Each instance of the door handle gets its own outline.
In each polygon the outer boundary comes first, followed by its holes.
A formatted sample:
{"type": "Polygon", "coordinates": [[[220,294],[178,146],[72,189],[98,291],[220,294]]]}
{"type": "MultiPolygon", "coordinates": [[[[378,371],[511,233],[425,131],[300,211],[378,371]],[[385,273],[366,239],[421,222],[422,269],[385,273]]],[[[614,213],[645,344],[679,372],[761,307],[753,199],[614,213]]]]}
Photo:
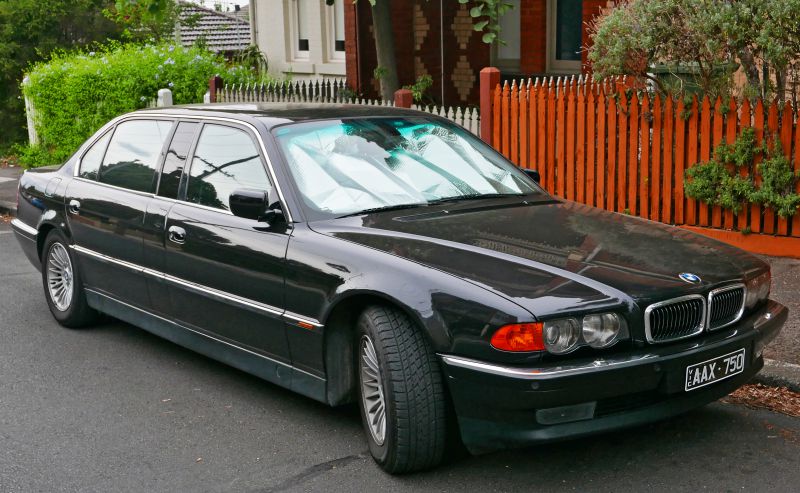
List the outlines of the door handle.
{"type": "Polygon", "coordinates": [[[68,212],[72,214],[78,214],[80,210],[80,202],[74,199],[69,201],[68,206],[68,212]]]}
{"type": "Polygon", "coordinates": [[[186,236],[186,232],[183,228],[176,226],[170,226],[168,230],[168,239],[174,243],[183,244],[185,241],[186,236]]]}

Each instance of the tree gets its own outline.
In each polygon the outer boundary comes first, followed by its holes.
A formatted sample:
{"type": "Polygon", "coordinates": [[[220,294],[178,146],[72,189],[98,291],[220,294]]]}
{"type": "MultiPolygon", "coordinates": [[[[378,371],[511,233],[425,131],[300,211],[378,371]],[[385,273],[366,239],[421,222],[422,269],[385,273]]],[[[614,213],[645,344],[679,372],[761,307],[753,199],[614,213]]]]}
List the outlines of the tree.
{"type": "Polygon", "coordinates": [[[175,0],[116,0],[111,8],[105,10],[105,15],[124,28],[125,37],[137,41],[148,41],[152,40],[159,41],[173,36],[175,27],[180,20],[181,5],[175,0]]]}
{"type": "Polygon", "coordinates": [[[0,135],[0,149],[7,150],[11,144],[22,141],[25,137],[24,125],[24,107],[21,98],[20,86],[24,71],[31,63],[44,59],[55,50],[87,45],[120,35],[121,29],[102,15],[102,10],[110,5],[109,0],[53,0],[46,2],[35,0],[8,0],[0,3],[0,121],[3,131],[0,135]]]}
{"type": "Polygon", "coordinates": [[[605,9],[589,28],[592,42],[588,57],[596,76],[629,75],[652,80],[663,92],[672,92],[675,88],[665,87],[663,80],[653,76],[656,66],[663,64],[674,68],[694,71],[701,91],[711,96],[731,94],[734,89],[731,69],[740,66],[749,82],[745,95],[757,95],[765,99],[774,96],[797,100],[800,53],[800,0],[629,0],[605,9]]]}

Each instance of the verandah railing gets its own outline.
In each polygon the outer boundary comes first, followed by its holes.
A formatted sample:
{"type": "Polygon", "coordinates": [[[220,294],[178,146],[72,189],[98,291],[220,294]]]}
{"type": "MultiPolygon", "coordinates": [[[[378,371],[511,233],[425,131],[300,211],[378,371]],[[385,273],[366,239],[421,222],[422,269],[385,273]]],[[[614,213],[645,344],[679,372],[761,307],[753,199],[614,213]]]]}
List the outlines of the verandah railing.
{"type": "MultiPolygon", "coordinates": [[[[771,209],[749,204],[738,214],[688,198],[684,192],[684,171],[696,163],[710,160],[719,143],[732,143],[745,127],[754,127],[757,144],[777,138],[795,170],[800,170],[800,128],[797,110],[789,104],[737,102],[693,98],[686,102],[630,89],[621,79],[599,83],[579,77],[531,79],[501,84],[497,76],[488,95],[491,123],[483,128],[482,136],[516,164],[540,169],[543,184],[548,191],[570,200],[671,224],[732,230],[788,237],[800,237],[800,213],[788,218],[778,217],[771,209]]],[[[488,113],[484,94],[482,111],[488,113]]],[[[489,76],[482,73],[484,86],[489,76]]]]}

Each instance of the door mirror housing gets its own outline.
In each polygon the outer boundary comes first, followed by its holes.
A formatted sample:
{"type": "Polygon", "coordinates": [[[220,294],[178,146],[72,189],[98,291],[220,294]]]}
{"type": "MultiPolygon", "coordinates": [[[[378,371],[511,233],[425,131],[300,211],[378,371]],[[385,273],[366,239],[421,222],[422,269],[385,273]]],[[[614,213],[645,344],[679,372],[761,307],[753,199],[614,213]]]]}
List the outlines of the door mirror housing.
{"type": "Polygon", "coordinates": [[[248,189],[237,189],[230,194],[229,201],[230,210],[235,216],[255,220],[259,220],[266,215],[268,208],[268,194],[264,191],[248,189]]]}
{"type": "Polygon", "coordinates": [[[265,223],[269,226],[282,222],[285,218],[279,201],[270,203],[270,194],[265,191],[249,189],[237,189],[229,196],[229,204],[231,212],[236,216],[265,223]]]}
{"type": "Polygon", "coordinates": [[[527,174],[530,178],[538,184],[540,183],[540,181],[541,177],[539,171],[534,169],[521,168],[521,170],[527,174]]]}

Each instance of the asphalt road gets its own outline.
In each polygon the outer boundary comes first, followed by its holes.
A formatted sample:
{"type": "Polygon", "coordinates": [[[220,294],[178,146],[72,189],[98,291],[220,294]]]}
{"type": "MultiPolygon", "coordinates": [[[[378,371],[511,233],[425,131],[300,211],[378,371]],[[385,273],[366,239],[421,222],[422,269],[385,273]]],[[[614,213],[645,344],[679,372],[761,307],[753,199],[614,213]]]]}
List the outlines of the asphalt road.
{"type": "Polygon", "coordinates": [[[369,458],[355,408],[332,409],[195,354],[124,323],[110,321],[88,330],[72,331],[60,328],[50,316],[43,298],[39,274],[23,257],[7,225],[0,225],[0,492],[59,491],[233,491],[256,492],[291,491],[649,491],[796,491],[800,480],[800,419],[719,402],[666,422],[612,434],[536,448],[456,459],[432,472],[393,478],[381,472],[369,458]]]}

